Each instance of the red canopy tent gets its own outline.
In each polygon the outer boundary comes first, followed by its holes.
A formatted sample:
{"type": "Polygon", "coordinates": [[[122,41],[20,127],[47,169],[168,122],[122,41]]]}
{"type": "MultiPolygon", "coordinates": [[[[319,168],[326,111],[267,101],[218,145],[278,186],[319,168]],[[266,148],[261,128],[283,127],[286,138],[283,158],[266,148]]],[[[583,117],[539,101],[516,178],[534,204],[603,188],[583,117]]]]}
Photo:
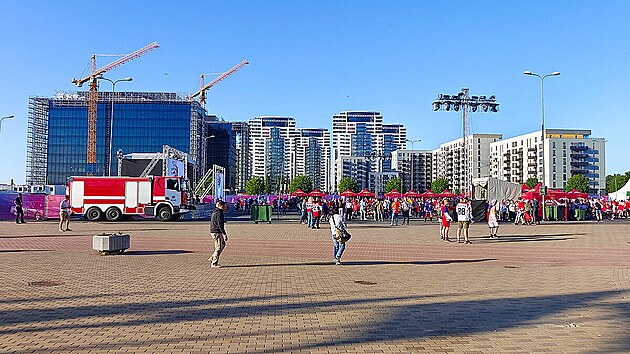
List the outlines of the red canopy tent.
{"type": "Polygon", "coordinates": [[[356,194],[356,195],[362,197],[374,197],[375,195],[375,194],[366,189],[365,189],[356,194]]]}
{"type": "Polygon", "coordinates": [[[412,190],[410,190],[403,195],[406,197],[416,198],[420,196],[422,195],[412,190]]]}
{"type": "Polygon", "coordinates": [[[556,199],[565,198],[567,197],[567,193],[560,190],[555,190],[549,189],[545,197],[546,199],[550,198],[551,199],[556,199]]]}
{"type": "Polygon", "coordinates": [[[302,190],[298,188],[295,192],[291,193],[290,196],[295,197],[304,197],[308,195],[308,194],[303,191],[302,190]]]}
{"type": "Polygon", "coordinates": [[[394,189],[387,193],[383,195],[387,198],[398,198],[402,196],[402,194],[395,189],[394,189]]]}
{"type": "Polygon", "coordinates": [[[349,197],[353,197],[358,195],[350,189],[347,189],[347,190],[341,193],[340,192],[340,196],[349,197]]]}
{"type": "Polygon", "coordinates": [[[445,190],[437,196],[439,197],[450,198],[455,197],[458,195],[451,193],[448,189],[446,190],[445,190]]]}
{"type": "Polygon", "coordinates": [[[322,192],[317,189],[316,189],[309,193],[308,196],[315,197],[324,197],[326,194],[322,192]]]}
{"type": "Polygon", "coordinates": [[[580,192],[575,189],[574,189],[569,192],[565,193],[568,198],[573,198],[573,199],[577,198],[581,198],[584,199],[588,198],[588,194],[583,192],[580,192]]]}
{"type": "Polygon", "coordinates": [[[419,196],[423,198],[434,198],[438,196],[438,194],[434,193],[429,189],[430,190],[428,190],[421,194],[419,196]]]}

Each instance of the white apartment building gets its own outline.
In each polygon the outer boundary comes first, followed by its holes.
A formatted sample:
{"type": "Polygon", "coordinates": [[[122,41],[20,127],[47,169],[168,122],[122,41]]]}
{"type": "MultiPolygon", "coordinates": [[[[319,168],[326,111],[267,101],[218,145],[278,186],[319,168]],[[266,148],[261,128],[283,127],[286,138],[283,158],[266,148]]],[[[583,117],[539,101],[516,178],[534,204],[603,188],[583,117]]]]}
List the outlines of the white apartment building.
{"type": "Polygon", "coordinates": [[[311,180],[314,188],[328,192],[332,190],[331,181],[331,163],[330,130],[321,128],[298,128],[297,133],[298,136],[295,143],[296,148],[295,161],[293,165],[295,168],[295,175],[307,175],[311,180]]]}
{"type": "Polygon", "coordinates": [[[451,191],[468,192],[471,182],[473,178],[485,177],[490,175],[490,144],[500,140],[503,136],[500,134],[473,134],[467,137],[466,142],[468,146],[468,150],[467,162],[465,158],[463,137],[440,145],[438,149],[433,150],[432,163],[432,180],[439,178],[444,178],[448,181],[451,191]]]}
{"type": "Polygon", "coordinates": [[[406,187],[412,189],[417,192],[424,192],[431,188],[432,180],[432,166],[433,150],[404,150],[398,150],[392,153],[392,167],[395,168],[406,187]]]}
{"type": "Polygon", "coordinates": [[[591,130],[557,129],[545,129],[546,135],[544,142],[544,150],[541,142],[542,135],[540,131],[530,133],[491,143],[491,172],[489,176],[517,183],[523,183],[530,177],[535,177],[542,182],[542,155],[544,151],[545,185],[550,188],[564,188],[568,179],[575,174],[583,175],[589,181],[589,193],[596,194],[604,194],[605,188],[605,138],[590,138],[591,130]]]}
{"type": "Polygon", "coordinates": [[[263,178],[269,177],[273,182],[279,177],[292,179],[295,175],[295,170],[291,164],[296,158],[295,142],[298,135],[295,125],[295,118],[290,117],[268,116],[258,116],[248,122],[249,128],[249,159],[251,162],[251,175],[263,178]]]}
{"type": "MultiPolygon", "coordinates": [[[[343,177],[352,176],[360,186],[373,189],[375,182],[370,183],[370,172],[380,177],[382,173],[395,172],[391,165],[391,152],[400,149],[404,149],[406,141],[406,128],[399,124],[383,124],[383,117],[380,112],[372,111],[346,111],[333,115],[332,143],[334,166],[334,181],[333,189],[337,190],[338,183],[343,177]],[[361,163],[360,169],[354,168],[352,161],[359,163],[358,158],[367,160],[369,173],[365,174],[365,163],[361,163]]],[[[379,182],[379,189],[383,189],[383,184],[379,182]]]]}

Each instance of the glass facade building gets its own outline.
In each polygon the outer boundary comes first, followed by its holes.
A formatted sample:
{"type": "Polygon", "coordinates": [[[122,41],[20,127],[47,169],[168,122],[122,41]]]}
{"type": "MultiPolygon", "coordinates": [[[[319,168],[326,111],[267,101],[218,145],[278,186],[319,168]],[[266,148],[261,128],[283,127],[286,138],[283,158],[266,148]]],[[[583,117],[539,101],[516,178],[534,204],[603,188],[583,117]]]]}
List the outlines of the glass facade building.
{"type": "Polygon", "coordinates": [[[100,91],[97,112],[96,141],[96,164],[92,167],[87,165],[88,107],[88,92],[80,92],[76,94],[60,94],[53,98],[31,98],[29,117],[29,125],[27,155],[27,184],[65,184],[69,176],[92,174],[98,176],[106,175],[111,172],[112,177],[118,174],[116,152],[121,149],[123,153],[153,153],[162,151],[164,144],[189,154],[197,161],[201,161],[200,139],[204,136],[203,119],[205,114],[198,102],[186,100],[174,93],[115,92],[113,98],[111,93],[100,91]],[[109,140],[111,130],[111,161],[108,157],[110,152],[109,140]],[[109,169],[105,166],[109,163],[109,169]]]}

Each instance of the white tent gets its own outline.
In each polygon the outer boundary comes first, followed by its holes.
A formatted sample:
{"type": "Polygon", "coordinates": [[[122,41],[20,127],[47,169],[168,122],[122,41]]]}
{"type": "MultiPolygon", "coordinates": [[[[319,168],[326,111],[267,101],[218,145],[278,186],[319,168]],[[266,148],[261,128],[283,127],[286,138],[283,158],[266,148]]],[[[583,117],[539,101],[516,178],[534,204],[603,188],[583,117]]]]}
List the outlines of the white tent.
{"type": "Polygon", "coordinates": [[[628,180],[628,181],[622,188],[615,192],[607,194],[609,198],[615,200],[625,200],[629,198],[628,194],[630,191],[630,180],[628,180]]]}
{"type": "Polygon", "coordinates": [[[483,178],[474,178],[472,181],[474,193],[473,194],[475,200],[485,200],[490,201],[495,200],[500,201],[504,199],[507,200],[515,200],[522,195],[522,186],[519,184],[506,181],[491,177],[485,177],[483,178]]]}

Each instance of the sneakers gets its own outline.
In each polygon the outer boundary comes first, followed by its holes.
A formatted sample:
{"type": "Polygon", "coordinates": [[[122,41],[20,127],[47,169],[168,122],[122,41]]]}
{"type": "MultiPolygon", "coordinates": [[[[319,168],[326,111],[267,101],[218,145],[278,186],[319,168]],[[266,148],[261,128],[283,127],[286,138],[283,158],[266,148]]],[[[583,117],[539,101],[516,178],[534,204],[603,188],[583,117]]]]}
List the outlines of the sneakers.
{"type": "Polygon", "coordinates": [[[221,268],[221,265],[217,263],[218,264],[213,264],[212,263],[211,268],[221,268]]]}
{"type": "Polygon", "coordinates": [[[341,261],[339,259],[335,259],[335,265],[341,265],[341,261]]]}

